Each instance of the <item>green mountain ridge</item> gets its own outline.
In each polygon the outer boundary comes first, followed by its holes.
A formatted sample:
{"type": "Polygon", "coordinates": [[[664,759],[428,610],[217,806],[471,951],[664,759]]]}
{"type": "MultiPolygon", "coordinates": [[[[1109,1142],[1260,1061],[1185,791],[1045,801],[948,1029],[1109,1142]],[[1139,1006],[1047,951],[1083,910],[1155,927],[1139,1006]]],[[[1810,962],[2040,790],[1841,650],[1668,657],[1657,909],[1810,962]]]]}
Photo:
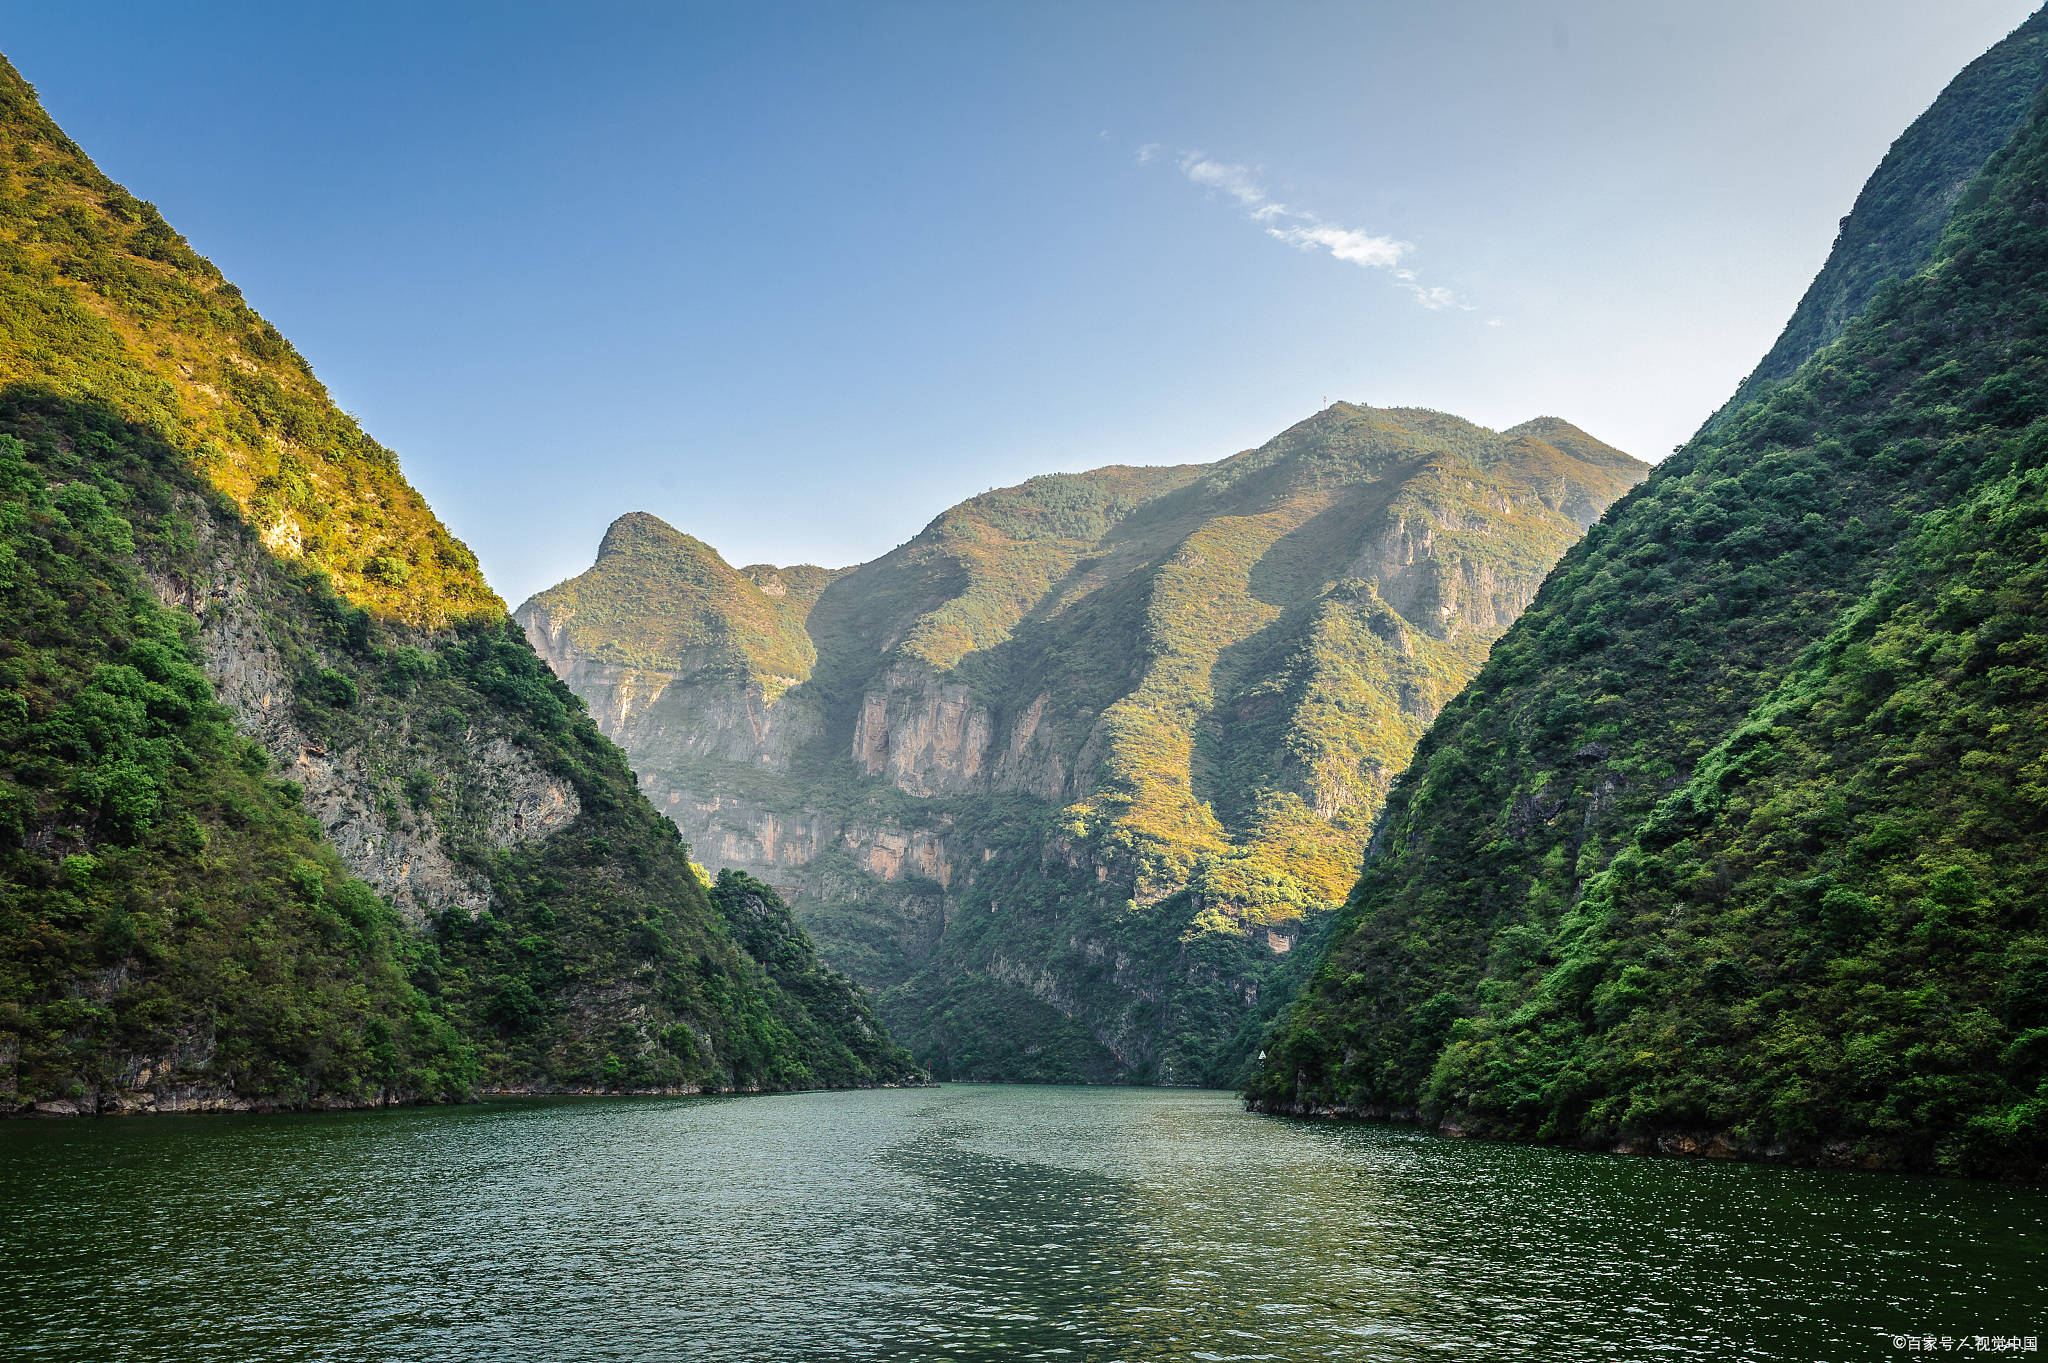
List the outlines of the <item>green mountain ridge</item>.
{"type": "MultiPolygon", "coordinates": [[[[2043,688],[2048,360],[2040,325],[2048,263],[2048,137],[2039,15],[1954,84],[1900,143],[1844,229],[1840,249],[1898,270],[1844,326],[1797,325],[1741,396],[1568,552],[1469,688],[1439,716],[1388,803],[1369,858],[1307,987],[1270,1038],[1247,1097],[1267,1112],[1417,1118],[1456,1131],[1648,1149],[2039,1176],[2048,1148],[2048,953],[2038,850],[2048,832],[2048,694],[2043,688]],[[1958,195],[1944,183],[1984,142],[1983,110],[2027,85],[2033,108],[1958,195]],[[1938,242],[1920,258],[1925,204],[1954,203],[1938,242]]],[[[1856,271],[1832,261],[1801,312],[1819,297],[1856,271]]]]}
{"type": "Polygon", "coordinates": [[[951,507],[900,548],[855,569],[729,569],[705,545],[638,512],[614,523],[591,570],[524,603],[517,613],[536,649],[577,692],[705,862],[780,885],[828,958],[877,991],[884,1017],[942,1076],[1212,1082],[1229,1078],[1346,885],[1387,785],[1438,706],[1455,693],[1558,556],[1646,467],[1553,417],[1497,433],[1440,413],[1338,404],[1266,444],[1217,463],[1044,476],[951,507]],[[802,627],[815,651],[809,668],[785,670],[784,626],[802,627]],[[732,665],[710,666],[702,649],[713,636],[729,646],[732,665]],[[766,612],[759,581],[783,587],[766,612]]]}
{"type": "Polygon", "coordinates": [[[0,62],[0,1110],[58,1112],[329,1106],[462,1097],[480,1088],[757,1088],[895,1081],[911,1068],[849,981],[825,968],[774,897],[698,880],[675,833],[639,796],[621,758],[535,656],[462,547],[402,477],[395,459],[334,406],[303,360],[154,210],[105,178],[42,112],[26,82],[0,62]]]}
{"type": "Polygon", "coordinates": [[[1825,262],[1774,345],[1718,416],[1732,413],[1788,377],[1816,351],[1837,339],[1886,283],[1913,274],[1927,263],[1941,238],[1957,200],[1991,155],[2004,146],[2027,118],[2048,64],[2048,10],[2038,12],[1954,78],[1932,106],[1893,143],[1845,218],[1825,262]]]}

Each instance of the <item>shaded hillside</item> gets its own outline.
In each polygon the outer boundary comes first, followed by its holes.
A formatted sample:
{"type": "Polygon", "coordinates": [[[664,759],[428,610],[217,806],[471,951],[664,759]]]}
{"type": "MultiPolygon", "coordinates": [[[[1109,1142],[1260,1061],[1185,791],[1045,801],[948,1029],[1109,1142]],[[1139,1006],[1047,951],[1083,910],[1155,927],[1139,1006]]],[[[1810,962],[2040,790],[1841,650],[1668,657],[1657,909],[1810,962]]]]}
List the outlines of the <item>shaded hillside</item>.
{"type": "Polygon", "coordinates": [[[0,838],[0,1103],[62,1109],[367,1102],[465,1093],[470,1085],[611,1086],[782,1085],[895,1078],[907,1062],[850,994],[825,1023],[801,1000],[844,985],[798,951],[764,971],[692,873],[673,829],[641,800],[621,759],[534,655],[459,544],[401,476],[395,459],[334,406],[300,357],[158,214],[101,175],[44,115],[18,75],[0,65],[0,838]]]}
{"type": "Polygon", "coordinates": [[[725,568],[704,546],[641,515],[621,518],[590,572],[535,597],[517,612],[536,648],[576,690],[704,860],[781,885],[832,961],[877,989],[890,1024],[944,1073],[982,1077],[1207,1080],[1228,1076],[1299,945],[1352,880],[1369,823],[1430,717],[1470,676],[1557,557],[1645,467],[1554,418],[1498,434],[1442,414],[1338,404],[1261,447],[1216,464],[1053,475],[962,502],[890,555],[843,573],[725,568]],[[782,619],[801,619],[816,656],[802,683],[778,695],[754,583],[762,573],[804,582],[777,600],[782,619]],[[751,660],[739,670],[709,667],[700,642],[714,632],[751,660]]]}
{"type": "Polygon", "coordinates": [[[1992,1171],[2038,1172],[2048,1145],[2048,969],[2039,850],[2048,831],[2048,695],[2041,666],[2048,354],[2041,327],[2048,272],[2048,118],[2039,102],[2020,132],[1963,194],[1926,270],[1878,292],[1865,313],[1764,398],[1736,409],[1660,467],[1563,561],[1472,686],[1438,719],[1396,791],[1327,957],[1270,1046],[1250,1095],[1272,1111],[1418,1112],[1461,1128],[1528,1136],[1992,1171]]]}
{"type": "Polygon", "coordinates": [[[1986,163],[2025,121],[2034,99],[2048,82],[2048,10],[2040,11],[1956,76],[1933,104],[1893,144],[1844,219],[1828,257],[1775,344],[1719,415],[1728,415],[1762,395],[1768,385],[1786,379],[1817,351],[1837,339],[1886,282],[1916,273],[1932,256],[1959,196],[1986,163]]]}

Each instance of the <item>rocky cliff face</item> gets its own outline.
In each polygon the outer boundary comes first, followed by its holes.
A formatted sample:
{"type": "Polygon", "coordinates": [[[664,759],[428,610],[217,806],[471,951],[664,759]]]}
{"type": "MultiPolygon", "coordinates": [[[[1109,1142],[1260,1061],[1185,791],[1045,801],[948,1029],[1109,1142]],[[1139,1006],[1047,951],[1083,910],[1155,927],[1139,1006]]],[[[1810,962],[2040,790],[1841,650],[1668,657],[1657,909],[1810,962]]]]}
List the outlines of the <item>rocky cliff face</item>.
{"type": "MultiPolygon", "coordinates": [[[[1540,578],[1498,570],[1492,562],[1441,551],[1437,540],[1438,520],[1395,518],[1371,553],[1354,562],[1345,575],[1374,583],[1383,600],[1410,623],[1438,638],[1449,639],[1463,633],[1497,634],[1516,618],[1532,599],[1540,578]]],[[[1467,529],[1453,521],[1452,528],[1467,529]]]]}
{"type": "Polygon", "coordinates": [[[965,685],[947,681],[911,664],[886,672],[876,688],[864,693],[852,737],[852,757],[864,775],[881,775],[909,795],[928,796],[970,793],[988,789],[991,772],[988,761],[995,738],[995,716],[965,685]]]}
{"type": "Polygon", "coordinates": [[[1446,416],[1338,405],[1264,446],[1213,466],[1100,472],[1038,480],[964,503],[882,560],[848,571],[748,569],[740,591],[698,542],[627,517],[590,573],[534,598],[516,612],[532,643],[629,755],[646,791],[709,866],[738,868],[780,886],[835,961],[885,993],[885,1014],[947,1072],[995,1077],[1217,1079],[1233,1063],[1285,963],[1351,877],[1370,822],[1424,724],[1459,687],[1587,521],[1642,475],[1642,465],[1553,419],[1500,435],[1446,416]],[[779,694],[764,684],[774,640],[744,624],[760,582],[797,573],[819,588],[796,604],[815,652],[805,677],[779,694]],[[722,667],[693,652],[705,637],[761,642],[722,667]],[[686,625],[664,633],[654,610],[621,617],[631,600],[658,601],[686,625]]]}
{"type": "Polygon", "coordinates": [[[568,643],[566,622],[558,622],[541,611],[526,628],[530,643],[553,671],[574,687],[594,719],[606,732],[623,731],[662,693],[678,674],[667,670],[603,663],[577,656],[568,643]]]}
{"type": "Polygon", "coordinates": [[[504,851],[545,837],[573,823],[581,808],[572,784],[547,772],[505,736],[466,726],[454,757],[444,744],[418,742],[410,715],[385,716],[340,740],[315,736],[300,722],[299,677],[285,662],[294,645],[277,635],[287,624],[267,610],[261,593],[267,548],[220,524],[201,498],[192,497],[180,508],[194,528],[201,561],[186,573],[147,573],[159,600],[199,619],[198,644],[216,694],[304,793],[304,803],[352,873],[372,885],[417,929],[433,914],[454,907],[474,916],[494,903],[487,878],[457,866],[447,848],[465,840],[504,851]],[[393,819],[388,812],[403,800],[405,777],[424,772],[446,797],[393,819]]]}
{"type": "Polygon", "coordinates": [[[671,667],[600,662],[574,648],[568,619],[539,608],[522,614],[521,622],[542,658],[582,698],[600,729],[629,750],[649,753],[651,769],[698,760],[738,762],[770,771],[786,771],[792,754],[816,733],[815,715],[802,705],[776,705],[760,682],[736,680],[730,670],[709,666],[701,655],[678,658],[671,667]]]}
{"type": "Polygon", "coordinates": [[[1051,803],[1065,803],[1085,784],[1086,743],[1081,754],[1062,753],[1046,715],[1053,697],[1042,691],[1012,713],[999,713],[967,686],[934,673],[927,664],[903,663],[891,668],[863,694],[852,734],[851,758],[863,775],[881,777],[908,795],[930,797],[1010,792],[1028,794],[1051,803]]]}

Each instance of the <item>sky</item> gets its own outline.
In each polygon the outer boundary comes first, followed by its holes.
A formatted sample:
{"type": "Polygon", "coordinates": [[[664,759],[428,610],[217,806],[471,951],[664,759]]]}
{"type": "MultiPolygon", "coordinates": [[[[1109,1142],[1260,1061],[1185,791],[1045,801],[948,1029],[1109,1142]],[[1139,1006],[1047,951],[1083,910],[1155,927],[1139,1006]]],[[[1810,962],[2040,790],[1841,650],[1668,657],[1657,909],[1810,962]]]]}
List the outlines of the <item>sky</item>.
{"type": "Polygon", "coordinates": [[[338,401],[386,445],[511,604],[587,567],[610,520],[643,509],[714,545],[732,562],[852,564],[883,554],[958,500],[1038,474],[1108,465],[1207,462],[1260,444],[1333,400],[1438,408],[1496,428],[1552,414],[1653,462],[1684,441],[1765,352],[1825,256],[1839,221],[1889,144],[1965,64],[2027,17],[2026,0],[1722,0],[1700,3],[944,3],[460,5],[29,4],[0,0],[0,47],[102,169],[163,211],[309,359],[338,401]]]}

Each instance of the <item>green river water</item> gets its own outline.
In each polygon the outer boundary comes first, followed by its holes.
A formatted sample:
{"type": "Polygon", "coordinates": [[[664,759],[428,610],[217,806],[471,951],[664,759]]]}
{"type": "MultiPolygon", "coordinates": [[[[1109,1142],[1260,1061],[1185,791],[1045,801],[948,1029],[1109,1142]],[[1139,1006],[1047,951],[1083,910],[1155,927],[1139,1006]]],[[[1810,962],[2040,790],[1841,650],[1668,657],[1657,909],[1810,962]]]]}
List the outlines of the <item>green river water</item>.
{"type": "Polygon", "coordinates": [[[332,1115],[161,1117],[0,1123],[0,1357],[128,1360],[1191,1359],[1862,1359],[1905,1356],[1900,1337],[2048,1336],[2048,1195],[2040,1189],[1940,1179],[1653,1159],[1442,1139],[1395,1127],[1312,1124],[1248,1115],[1232,1095],[1194,1091],[949,1085],[943,1088],[703,1099],[540,1100],[332,1115]]]}

